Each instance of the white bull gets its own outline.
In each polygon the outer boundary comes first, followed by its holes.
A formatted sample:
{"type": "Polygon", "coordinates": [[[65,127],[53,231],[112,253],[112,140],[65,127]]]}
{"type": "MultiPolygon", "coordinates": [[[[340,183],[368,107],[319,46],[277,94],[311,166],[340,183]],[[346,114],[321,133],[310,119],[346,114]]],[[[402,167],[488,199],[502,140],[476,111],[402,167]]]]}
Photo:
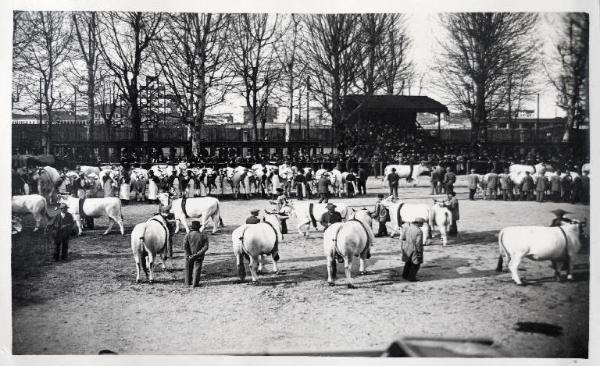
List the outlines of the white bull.
{"type": "Polygon", "coordinates": [[[402,229],[402,223],[407,222],[411,222],[418,218],[424,219],[424,223],[421,228],[426,242],[430,236],[432,228],[431,216],[432,218],[431,208],[425,204],[404,203],[404,202],[395,200],[393,196],[391,196],[381,202],[383,205],[388,208],[390,217],[390,222],[392,229],[389,236],[392,237],[402,229]]]}
{"type": "Polygon", "coordinates": [[[581,247],[580,235],[584,222],[575,221],[572,223],[566,223],[559,227],[523,226],[508,227],[501,230],[498,237],[499,247],[499,253],[498,264],[496,270],[501,273],[503,266],[503,256],[506,255],[508,262],[508,267],[516,284],[521,285],[522,283],[518,273],[518,268],[521,261],[524,257],[537,261],[544,260],[551,260],[555,275],[559,281],[560,275],[557,264],[566,260],[566,253],[571,258],[567,270],[567,278],[572,280],[573,262],[573,258],[579,251],[581,247]]]}
{"type": "Polygon", "coordinates": [[[140,267],[143,269],[150,283],[153,283],[153,268],[154,260],[160,252],[164,253],[163,257],[158,256],[162,264],[163,269],[166,269],[165,260],[171,238],[172,223],[170,223],[161,215],[156,215],[145,222],[137,224],[133,229],[131,236],[131,247],[136,265],[136,282],[140,282],[140,267]]]}
{"type": "MultiPolygon", "coordinates": [[[[121,234],[125,236],[125,234],[121,209],[121,200],[117,197],[106,197],[102,198],[87,198],[83,203],[82,211],[85,216],[96,218],[106,216],[109,218],[109,225],[103,235],[107,235],[112,228],[115,222],[118,224],[121,234]]],[[[83,233],[79,206],[81,199],[64,195],[60,197],[59,203],[65,203],[68,207],[68,212],[72,214],[77,225],[79,235],[83,233]]]]}
{"type": "MultiPolygon", "coordinates": [[[[298,231],[306,237],[308,236],[311,225],[316,229],[319,222],[323,214],[328,211],[325,203],[320,204],[318,203],[313,203],[313,209],[311,218],[310,207],[310,202],[298,202],[290,201],[288,205],[282,208],[282,212],[286,214],[295,216],[296,218],[298,231]],[[316,222],[313,223],[312,216],[316,222]]],[[[351,213],[347,206],[342,204],[336,204],[335,211],[339,212],[343,220],[345,221],[349,219],[351,213]]]]}
{"type": "Polygon", "coordinates": [[[33,231],[35,232],[39,229],[42,217],[44,217],[48,220],[50,217],[47,211],[47,201],[43,196],[36,194],[31,195],[20,195],[12,197],[12,213],[19,215],[25,215],[31,213],[35,221],[35,227],[33,231]]]}
{"type": "Polygon", "coordinates": [[[175,233],[179,232],[180,221],[188,234],[190,231],[186,218],[201,219],[201,226],[200,231],[202,231],[207,227],[209,217],[212,221],[212,233],[215,234],[219,226],[224,226],[220,213],[219,199],[212,197],[199,197],[186,199],[185,206],[185,213],[182,204],[182,197],[172,200],[168,193],[158,193],[158,200],[163,206],[167,207],[169,212],[174,214],[176,224],[175,233]]]}
{"type": "Polygon", "coordinates": [[[412,174],[411,171],[411,165],[387,165],[384,170],[383,181],[387,182],[388,175],[392,172],[392,168],[395,168],[397,173],[402,180],[402,178],[406,179],[407,183],[414,182],[412,186],[416,186],[418,181],[418,177],[424,173],[430,172],[431,170],[430,168],[422,164],[412,164],[412,174]]]}
{"type": "Polygon", "coordinates": [[[232,234],[233,251],[236,259],[240,281],[244,281],[246,275],[244,262],[244,258],[248,258],[252,279],[252,283],[257,284],[258,280],[257,273],[261,272],[263,264],[261,260],[263,255],[271,255],[273,262],[273,274],[278,272],[277,262],[279,259],[277,244],[281,243],[283,239],[281,222],[278,214],[272,214],[265,212],[264,222],[254,224],[245,224],[235,229],[232,234]]]}
{"type": "MultiPolygon", "coordinates": [[[[430,230],[433,231],[436,227],[439,231],[441,236],[443,246],[447,246],[447,234],[450,230],[450,226],[452,223],[452,212],[440,202],[436,202],[434,199],[434,204],[431,210],[431,214],[429,222],[430,226],[430,230]]],[[[433,237],[433,232],[431,236],[433,237]]]]}
{"type": "Polygon", "coordinates": [[[372,220],[369,214],[366,210],[360,210],[354,214],[354,218],[343,223],[335,223],[328,227],[323,236],[324,252],[326,259],[328,277],[327,281],[330,286],[335,286],[336,270],[336,257],[340,257],[343,259],[348,288],[354,288],[351,278],[351,270],[354,257],[359,257],[359,270],[361,274],[365,274],[365,261],[370,258],[370,247],[374,240],[374,235],[372,231],[372,220]]]}

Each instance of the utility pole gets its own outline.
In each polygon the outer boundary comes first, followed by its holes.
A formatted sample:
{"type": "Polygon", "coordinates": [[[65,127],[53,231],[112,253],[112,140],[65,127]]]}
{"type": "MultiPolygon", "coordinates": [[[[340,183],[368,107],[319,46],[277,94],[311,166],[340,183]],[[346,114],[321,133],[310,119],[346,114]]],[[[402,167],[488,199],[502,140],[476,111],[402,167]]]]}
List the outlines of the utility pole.
{"type": "Polygon", "coordinates": [[[74,113],[74,120],[76,126],[77,124],[77,87],[78,86],[74,85],[74,107],[73,105],[74,113]]]}

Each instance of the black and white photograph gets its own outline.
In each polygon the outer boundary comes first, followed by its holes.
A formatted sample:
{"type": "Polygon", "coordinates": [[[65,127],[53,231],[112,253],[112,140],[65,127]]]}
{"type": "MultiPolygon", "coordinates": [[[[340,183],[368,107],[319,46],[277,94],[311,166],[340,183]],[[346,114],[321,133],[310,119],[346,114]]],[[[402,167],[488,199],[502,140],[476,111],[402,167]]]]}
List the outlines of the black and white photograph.
{"type": "Polygon", "coordinates": [[[349,6],[305,5],[224,4],[109,2],[17,2],[4,7],[8,45],[3,42],[5,84],[2,162],[12,170],[2,187],[3,197],[11,196],[11,214],[5,211],[2,279],[3,331],[0,359],[30,355],[83,355],[101,358],[131,355],[245,356],[255,363],[261,356],[309,357],[308,362],[339,356],[355,362],[381,357],[561,359],[586,365],[594,357],[594,273],[591,256],[598,238],[591,210],[597,197],[590,187],[591,163],[595,158],[591,121],[599,115],[589,99],[597,97],[599,2],[590,0],[506,5],[488,0],[482,5],[429,1],[423,6],[349,2],[349,6]]]}

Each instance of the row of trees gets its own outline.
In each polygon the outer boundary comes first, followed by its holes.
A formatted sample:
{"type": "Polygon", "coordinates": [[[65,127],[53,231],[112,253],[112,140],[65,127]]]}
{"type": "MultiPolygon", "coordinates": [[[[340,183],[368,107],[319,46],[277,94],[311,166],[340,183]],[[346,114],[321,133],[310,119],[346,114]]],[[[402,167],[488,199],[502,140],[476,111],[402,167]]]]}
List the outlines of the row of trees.
{"type": "MultiPolygon", "coordinates": [[[[142,102],[142,96],[148,94],[153,81],[160,81],[176,106],[180,120],[188,126],[193,151],[198,150],[202,126],[207,109],[224,102],[227,94],[236,93],[243,97],[252,117],[254,139],[262,139],[267,105],[274,102],[289,106],[288,131],[299,99],[307,90],[331,117],[334,127],[340,127],[355,113],[344,108],[343,101],[347,94],[408,94],[417,77],[409,55],[411,41],[406,28],[406,17],[401,14],[360,14],[294,15],[113,12],[15,12],[13,27],[13,93],[21,108],[28,109],[38,103],[44,108],[50,133],[55,111],[71,102],[81,85],[85,85],[82,92],[87,108],[88,137],[92,135],[96,111],[100,111],[105,122],[111,124],[119,98],[128,106],[128,117],[135,132],[135,138],[140,139],[143,111],[149,104],[142,102]]],[[[539,64],[539,43],[531,34],[539,20],[537,15],[521,13],[458,13],[441,15],[440,19],[448,34],[440,39],[444,50],[436,62],[434,83],[458,109],[468,111],[472,121],[474,142],[483,137],[489,116],[496,110],[518,111],[524,101],[536,91],[532,75],[539,64]]],[[[559,105],[566,109],[571,129],[587,112],[587,16],[568,13],[566,30],[556,51],[561,62],[560,76],[550,78],[560,94],[559,105]]]]}

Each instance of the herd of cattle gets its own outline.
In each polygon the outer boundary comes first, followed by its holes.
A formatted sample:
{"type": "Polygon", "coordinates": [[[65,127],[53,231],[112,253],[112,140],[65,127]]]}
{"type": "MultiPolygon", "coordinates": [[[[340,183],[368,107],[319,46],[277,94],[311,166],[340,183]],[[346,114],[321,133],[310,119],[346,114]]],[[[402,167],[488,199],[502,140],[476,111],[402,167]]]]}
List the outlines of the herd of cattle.
{"type": "MultiPolygon", "coordinates": [[[[19,215],[32,214],[36,223],[34,231],[40,229],[43,218],[49,218],[48,203],[65,203],[76,221],[78,233],[82,233],[82,216],[95,217],[108,217],[109,225],[104,234],[108,234],[116,222],[119,226],[121,234],[125,235],[120,197],[78,198],[60,191],[62,185],[83,175],[87,178],[116,182],[122,181],[124,169],[112,167],[80,167],[78,171],[59,172],[54,168],[47,166],[34,170],[39,194],[14,195],[12,199],[13,224],[20,225],[19,215]]],[[[164,250],[173,234],[179,232],[180,223],[189,233],[188,220],[201,220],[201,231],[211,224],[214,235],[223,224],[221,205],[217,197],[190,197],[184,200],[169,189],[156,195],[168,216],[158,215],[136,225],[132,233],[131,242],[137,269],[137,280],[140,280],[140,260],[144,260],[140,253],[147,253],[145,270],[149,280],[153,279],[152,268],[157,254],[164,250]]],[[[237,259],[240,280],[245,280],[244,257],[249,260],[253,281],[258,281],[257,274],[261,267],[263,255],[271,255],[277,272],[277,257],[272,249],[283,240],[281,221],[291,216],[296,218],[298,232],[307,237],[311,228],[320,229],[317,219],[327,210],[326,205],[313,202],[292,200],[277,212],[265,212],[262,223],[249,229],[246,224],[235,230],[232,237],[233,249],[237,259]]],[[[516,283],[521,284],[517,271],[520,260],[525,257],[536,260],[552,260],[553,264],[563,259],[565,252],[573,256],[581,246],[580,237],[585,222],[576,220],[560,227],[516,227],[503,229],[499,235],[500,269],[503,254],[510,260],[509,268],[516,283]]],[[[335,278],[335,256],[343,257],[348,285],[352,286],[350,272],[353,257],[360,257],[360,270],[364,271],[364,262],[369,256],[373,237],[371,217],[366,210],[355,211],[340,202],[336,208],[344,221],[327,228],[324,235],[324,251],[328,267],[328,280],[332,285],[335,278]]],[[[200,175],[217,174],[223,184],[228,181],[234,192],[240,192],[240,185],[249,195],[258,180],[263,189],[275,189],[285,181],[292,179],[299,168],[287,166],[260,166],[229,168],[218,171],[180,166],[158,166],[151,167],[152,173],[140,168],[134,168],[129,172],[132,188],[135,181],[146,182],[152,174],[162,180],[185,175],[189,169],[200,175]]],[[[447,232],[452,221],[452,213],[445,207],[435,202],[431,205],[402,202],[395,197],[389,197],[382,202],[389,210],[393,235],[415,219],[422,219],[426,222],[422,227],[424,238],[430,239],[434,230],[439,231],[444,246],[447,242],[447,232]]],[[[418,164],[413,166],[395,166],[401,178],[415,178],[429,170],[426,166],[418,164]]],[[[336,196],[343,194],[345,173],[335,169],[328,173],[336,196]]],[[[510,168],[515,181],[526,171],[538,172],[546,167],[519,166],[510,168]]],[[[315,171],[315,179],[325,174],[325,170],[315,171]]],[[[567,272],[571,278],[572,260],[567,272]]]]}

